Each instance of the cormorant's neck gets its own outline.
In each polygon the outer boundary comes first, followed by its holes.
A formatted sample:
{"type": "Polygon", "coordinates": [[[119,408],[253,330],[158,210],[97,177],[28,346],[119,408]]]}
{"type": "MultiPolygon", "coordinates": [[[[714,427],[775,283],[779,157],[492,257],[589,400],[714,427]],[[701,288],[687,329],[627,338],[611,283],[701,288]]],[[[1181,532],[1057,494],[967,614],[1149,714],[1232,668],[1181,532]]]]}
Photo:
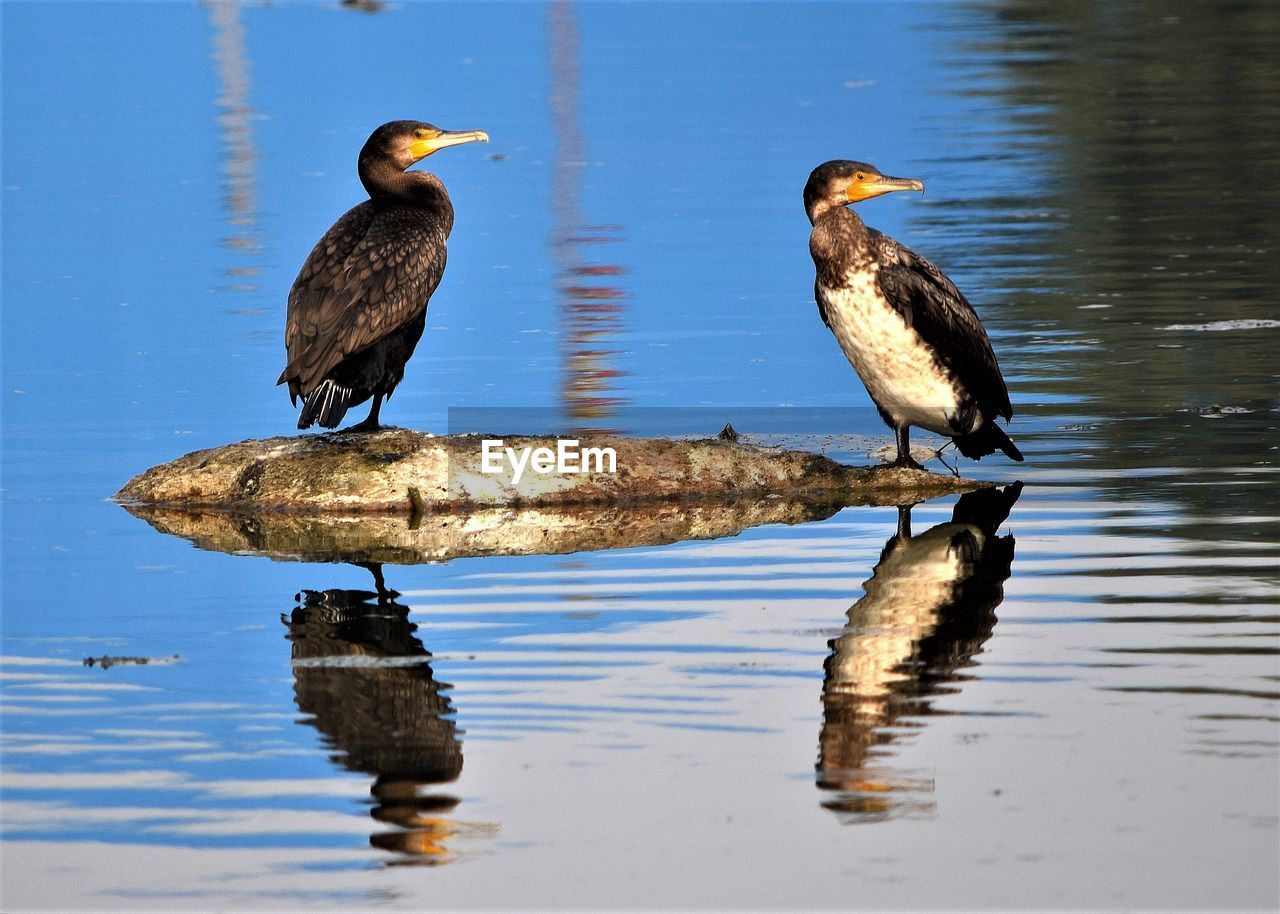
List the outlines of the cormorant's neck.
{"type": "Polygon", "coordinates": [[[811,224],[816,225],[819,220],[833,216],[840,218],[848,217],[861,226],[861,218],[849,208],[846,202],[830,198],[816,198],[805,208],[811,224]]]}
{"type": "Polygon", "coordinates": [[[387,158],[362,156],[359,162],[358,171],[361,182],[369,195],[376,202],[402,202],[420,206],[448,205],[448,196],[440,179],[433,174],[422,171],[408,172],[387,158]]]}
{"type": "Polygon", "coordinates": [[[818,280],[833,287],[841,285],[850,269],[863,269],[871,258],[868,230],[858,215],[845,206],[833,203],[825,206],[815,205],[810,208],[813,225],[809,241],[810,252],[818,269],[818,280]]]}

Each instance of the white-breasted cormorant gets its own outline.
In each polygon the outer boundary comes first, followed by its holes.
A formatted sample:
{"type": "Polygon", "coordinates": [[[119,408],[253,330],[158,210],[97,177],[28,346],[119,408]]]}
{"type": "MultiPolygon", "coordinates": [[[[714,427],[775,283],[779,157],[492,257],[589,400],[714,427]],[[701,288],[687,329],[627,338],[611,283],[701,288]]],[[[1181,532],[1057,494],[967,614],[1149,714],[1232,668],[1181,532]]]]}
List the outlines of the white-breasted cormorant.
{"type": "Polygon", "coordinates": [[[816,267],[815,298],[822,317],[862,380],[884,421],[896,431],[898,466],[919,466],[910,456],[909,429],[912,425],[952,438],[961,454],[976,459],[999,450],[1018,462],[1023,456],[996,422],[996,416],[1013,417],[1008,392],[986,332],[969,302],[936,266],[890,237],[868,227],[847,205],[895,191],[925,189],[921,180],[887,177],[867,163],[835,159],[813,170],[804,189],[804,205],[812,226],[810,249],[816,267]]]}
{"type": "Polygon", "coordinates": [[[289,294],[286,328],[287,365],[276,384],[288,383],[292,403],[304,400],[297,428],[337,426],[349,408],[374,398],[369,417],[348,431],[377,430],[381,403],[403,378],[404,368],[424,330],[427,305],[446,268],[446,242],[454,221],[453,207],[441,179],[426,171],[405,172],[413,164],[443,147],[489,139],[483,131],[446,131],[421,121],[401,120],[381,125],[369,138],[359,154],[358,173],[370,199],[349,210],[325,233],[306,260],[289,294]]]}

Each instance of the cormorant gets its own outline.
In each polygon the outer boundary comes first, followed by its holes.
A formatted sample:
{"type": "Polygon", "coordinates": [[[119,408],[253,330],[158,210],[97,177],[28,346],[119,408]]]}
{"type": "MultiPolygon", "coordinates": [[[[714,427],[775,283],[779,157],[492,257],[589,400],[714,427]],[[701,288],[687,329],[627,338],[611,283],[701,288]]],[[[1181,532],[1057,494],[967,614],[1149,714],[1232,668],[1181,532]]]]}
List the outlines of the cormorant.
{"type": "Polygon", "coordinates": [[[369,417],[347,431],[375,431],[379,426],[379,408],[403,377],[404,368],[423,332],[428,302],[446,267],[446,241],[454,222],[454,211],[442,181],[430,172],[404,170],[440,148],[489,139],[484,131],[446,131],[421,121],[403,120],[386,123],[373,132],[360,152],[357,173],[370,198],[347,212],[324,235],[309,254],[289,294],[286,328],[287,365],[276,384],[288,383],[291,402],[304,401],[297,428],[336,427],[349,408],[374,398],[369,417]]]}
{"type": "Polygon", "coordinates": [[[961,454],[976,459],[1000,450],[1017,462],[1024,457],[996,422],[996,416],[1013,417],[1009,396],[987,334],[969,302],[936,266],[890,237],[868,227],[847,205],[895,191],[925,189],[920,180],[887,177],[867,163],[835,159],[812,171],[804,190],[804,205],[811,224],[810,251],[816,267],[815,297],[821,316],[864,383],[883,420],[896,432],[897,454],[894,465],[920,468],[910,455],[909,429],[912,425],[952,438],[961,454]]]}

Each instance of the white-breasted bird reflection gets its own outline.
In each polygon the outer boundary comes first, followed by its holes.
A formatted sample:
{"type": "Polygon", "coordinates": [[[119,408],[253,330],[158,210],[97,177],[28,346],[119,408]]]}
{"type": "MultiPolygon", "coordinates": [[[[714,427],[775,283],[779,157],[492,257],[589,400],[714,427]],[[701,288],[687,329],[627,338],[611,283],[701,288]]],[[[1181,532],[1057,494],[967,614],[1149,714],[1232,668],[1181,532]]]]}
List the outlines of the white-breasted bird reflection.
{"type": "Polygon", "coordinates": [[[380,565],[360,563],[373,573],[376,591],[334,589],[302,592],[295,597],[300,604],[284,620],[291,644],[296,703],[304,721],[319,730],[324,744],[336,751],[330,758],[345,769],[373,774],[371,818],[395,828],[374,832],[369,839],[372,846],[403,855],[402,862],[445,863],[453,859],[452,839],[471,833],[492,833],[497,825],[462,823],[445,816],[461,802],[458,797],[435,789],[460,777],[463,764],[461,744],[447,693],[452,686],[435,680],[430,664],[431,655],[416,636],[406,608],[395,601],[399,594],[385,586],[380,565]]]}
{"type": "Polygon", "coordinates": [[[895,817],[930,814],[934,810],[932,778],[889,766],[890,747],[903,737],[903,728],[920,725],[915,719],[934,713],[928,699],[955,690],[954,686],[992,632],[1014,554],[1014,537],[995,535],[1021,493],[1021,482],[1004,487],[969,493],[958,499],[951,520],[912,537],[909,506],[899,507],[898,529],[888,541],[861,598],[848,610],[845,631],[830,642],[823,688],[824,715],[817,766],[817,786],[833,794],[821,804],[849,822],[878,821],[895,817]]]}

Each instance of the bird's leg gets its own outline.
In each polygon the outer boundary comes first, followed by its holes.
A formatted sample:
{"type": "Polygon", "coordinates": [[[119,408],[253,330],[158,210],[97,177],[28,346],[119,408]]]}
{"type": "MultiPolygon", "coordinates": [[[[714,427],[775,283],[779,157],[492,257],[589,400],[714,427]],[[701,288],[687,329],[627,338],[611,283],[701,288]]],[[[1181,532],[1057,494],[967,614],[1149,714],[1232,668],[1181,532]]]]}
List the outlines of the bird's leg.
{"type": "Polygon", "coordinates": [[[959,478],[958,465],[958,459],[956,466],[949,465],[943,457],[943,451],[955,443],[953,439],[945,444],[934,453],[936,457],[947,469],[951,471],[954,477],[959,478]]]}
{"type": "Polygon", "coordinates": [[[924,468],[911,457],[909,439],[909,425],[904,425],[895,429],[897,448],[897,456],[890,466],[923,470],[924,468]]]}
{"type": "Polygon", "coordinates": [[[379,605],[394,602],[395,598],[399,597],[400,593],[386,587],[385,581],[382,570],[382,564],[373,562],[355,562],[354,564],[367,570],[373,575],[379,605]]]}
{"type": "Polygon", "coordinates": [[[885,555],[909,541],[911,537],[911,520],[910,513],[913,505],[909,504],[896,506],[898,514],[896,532],[889,540],[885,548],[885,555]]]}
{"type": "Polygon", "coordinates": [[[910,539],[911,535],[911,522],[910,513],[913,505],[901,505],[897,507],[898,512],[897,531],[896,536],[901,539],[910,539]]]}
{"type": "Polygon", "coordinates": [[[375,394],[370,412],[366,419],[359,423],[349,427],[342,431],[359,433],[376,431],[380,428],[379,419],[380,408],[383,400],[383,394],[375,394]]]}

